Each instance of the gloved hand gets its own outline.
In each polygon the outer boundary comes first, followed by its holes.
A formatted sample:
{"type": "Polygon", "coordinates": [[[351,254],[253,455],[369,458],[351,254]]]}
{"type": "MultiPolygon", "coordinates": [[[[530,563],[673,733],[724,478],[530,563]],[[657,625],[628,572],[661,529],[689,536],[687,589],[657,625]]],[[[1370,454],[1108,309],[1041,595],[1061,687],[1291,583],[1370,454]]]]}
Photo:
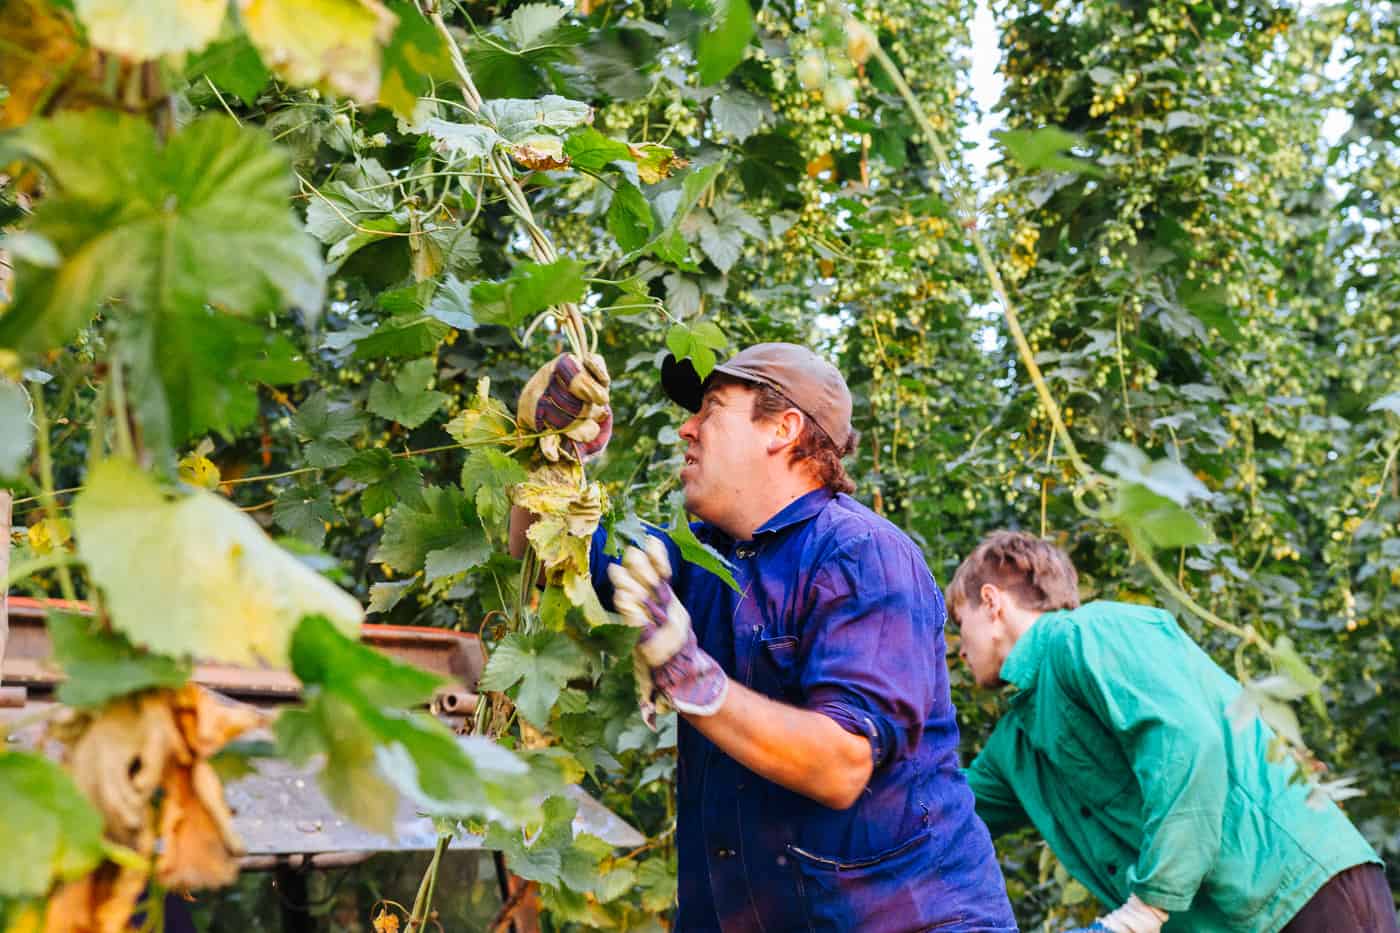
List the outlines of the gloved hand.
{"type": "Polygon", "coordinates": [[[1158,933],[1169,917],[1168,913],[1146,904],[1135,895],[1131,895],[1122,906],[1108,915],[1099,919],[1087,929],[1108,931],[1108,933],[1158,933]]]}
{"type": "Polygon", "coordinates": [[[642,629],[636,650],[639,660],[650,669],[652,683],[677,710],[693,715],[706,716],[715,714],[723,704],[728,688],[728,677],[714,659],[698,646],[688,613],[669,585],[672,571],[664,544],[657,538],[648,535],[644,549],[628,546],[621,564],[610,565],[608,572],[615,589],[614,605],[625,621],[642,629]]]}
{"type": "Polygon", "coordinates": [[[522,429],[532,433],[549,431],[560,432],[541,437],[540,446],[547,459],[556,460],[571,448],[581,461],[591,459],[606,447],[612,433],[612,414],[609,405],[609,377],[603,357],[591,353],[582,360],[570,353],[562,353],[535,372],[522,391],[517,408],[517,422],[522,429]],[[561,442],[562,437],[574,442],[566,448],[561,442]]]}

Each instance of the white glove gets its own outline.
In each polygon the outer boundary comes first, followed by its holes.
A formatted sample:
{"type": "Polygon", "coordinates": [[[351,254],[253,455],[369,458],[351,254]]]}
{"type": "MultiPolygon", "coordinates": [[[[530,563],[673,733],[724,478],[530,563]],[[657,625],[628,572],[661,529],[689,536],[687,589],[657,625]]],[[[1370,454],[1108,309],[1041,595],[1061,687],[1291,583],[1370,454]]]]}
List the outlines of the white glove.
{"type": "Polygon", "coordinates": [[[1168,913],[1146,904],[1135,895],[1131,895],[1122,906],[1108,915],[1099,919],[1098,923],[1115,933],[1158,933],[1169,917],[1168,913]]]}

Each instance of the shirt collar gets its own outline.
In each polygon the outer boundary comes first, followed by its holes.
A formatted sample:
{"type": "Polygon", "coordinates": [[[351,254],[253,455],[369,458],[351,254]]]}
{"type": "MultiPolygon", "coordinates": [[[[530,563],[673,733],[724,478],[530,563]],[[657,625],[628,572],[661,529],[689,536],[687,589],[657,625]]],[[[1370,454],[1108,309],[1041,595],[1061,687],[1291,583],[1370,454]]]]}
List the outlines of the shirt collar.
{"type": "Polygon", "coordinates": [[[755,540],[761,535],[780,531],[791,526],[805,521],[815,516],[833,499],[835,494],[825,488],[818,488],[807,493],[790,503],[760,526],[754,533],[755,540]]]}
{"type": "Polygon", "coordinates": [[[1047,616],[1043,615],[1036,622],[1032,624],[1011,649],[1004,661],[1000,676],[1002,680],[1013,685],[1022,693],[1034,688],[1040,670],[1046,642],[1044,635],[1050,627],[1039,623],[1047,616]]]}

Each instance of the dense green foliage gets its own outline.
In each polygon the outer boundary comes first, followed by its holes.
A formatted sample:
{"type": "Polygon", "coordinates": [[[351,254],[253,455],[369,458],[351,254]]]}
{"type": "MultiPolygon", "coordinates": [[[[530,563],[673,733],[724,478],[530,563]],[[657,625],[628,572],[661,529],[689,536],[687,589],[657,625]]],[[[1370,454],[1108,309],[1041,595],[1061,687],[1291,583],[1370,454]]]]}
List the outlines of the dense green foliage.
{"type": "MultiPolygon", "coordinates": [[[[586,537],[600,518],[622,539],[642,520],[677,520],[678,414],[658,393],[655,367],[668,348],[706,367],[736,347],[767,338],[808,342],[839,360],[856,397],[858,495],[916,537],[941,582],[986,531],[1012,525],[1055,537],[1074,555],[1089,595],[1166,604],[1219,660],[1253,685],[1248,696],[1307,763],[1358,780],[1348,811],[1387,859],[1400,858],[1400,724],[1386,714],[1400,626],[1400,385],[1395,284],[1400,181],[1400,9],[1375,0],[1298,10],[1259,2],[1000,2],[1005,158],[982,180],[963,161],[970,123],[969,0],[865,0],[851,4],[579,0],[575,5],[327,0],[295,7],[325,26],[318,37],[287,27],[290,4],[179,3],[157,24],[117,3],[0,3],[2,126],[4,248],[13,267],[0,329],[10,381],[0,381],[0,472],[14,480],[25,535],[14,559],[33,591],[103,599],[102,630],[64,629],[69,670],[122,685],[72,702],[98,706],[119,693],[182,682],[187,656],[288,659],[311,689],[277,724],[280,753],[299,762],[324,752],[323,788],[348,813],[379,827],[402,792],[455,828],[483,828],[523,877],[539,882],[554,927],[652,929],[674,893],[673,723],[652,734],[637,715],[628,630],[603,614],[586,583],[586,537]],[[461,746],[412,713],[434,686],[411,671],[386,667],[345,639],[359,614],[308,565],[359,598],[376,620],[479,631],[493,652],[474,729],[521,754],[461,746]],[[555,353],[595,345],[608,363],[617,427],[607,455],[585,468],[547,462],[508,408],[531,371],[555,353]],[[527,801],[576,780],[649,836],[644,850],[623,854],[570,831],[571,803],[527,801]],[[504,553],[510,502],[542,512],[525,566],[504,553]],[[977,251],[985,236],[1008,294],[999,296],[977,251]],[[1323,134],[1323,119],[1340,111],[1351,119],[1340,139],[1323,134]],[[158,586],[162,613],[131,608],[158,586]],[[1012,339],[1018,311],[1034,366],[1012,339]]],[[[1014,901],[1025,926],[1090,909],[1036,841],[1024,836],[1001,847],[1014,901]]],[[[953,665],[969,755],[990,726],[999,703],[953,665]]],[[[90,864],[54,856],[50,875],[0,896],[30,895],[90,864]]]]}

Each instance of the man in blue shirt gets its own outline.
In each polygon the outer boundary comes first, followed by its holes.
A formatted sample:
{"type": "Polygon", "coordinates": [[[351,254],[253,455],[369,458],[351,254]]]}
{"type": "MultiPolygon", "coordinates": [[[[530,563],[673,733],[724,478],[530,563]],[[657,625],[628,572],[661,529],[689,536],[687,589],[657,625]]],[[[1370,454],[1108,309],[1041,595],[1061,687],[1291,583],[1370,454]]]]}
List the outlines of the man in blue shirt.
{"type": "Polygon", "coordinates": [[[738,354],[702,382],[688,363],[668,359],[661,378],[669,397],[695,413],[679,431],[688,446],[681,478],[695,534],[731,561],[739,593],[707,571],[681,561],[677,548],[662,535],[611,563],[599,533],[592,550],[593,580],[601,598],[642,629],[639,647],[657,693],[680,711],[678,779],[679,903],[675,929],[683,933],[808,931],[1003,933],[1016,930],[992,845],[959,769],[957,728],[945,661],[943,599],[915,544],[897,528],[856,502],[840,459],[855,448],[849,391],[837,370],[803,347],[761,343],[738,354]]]}

